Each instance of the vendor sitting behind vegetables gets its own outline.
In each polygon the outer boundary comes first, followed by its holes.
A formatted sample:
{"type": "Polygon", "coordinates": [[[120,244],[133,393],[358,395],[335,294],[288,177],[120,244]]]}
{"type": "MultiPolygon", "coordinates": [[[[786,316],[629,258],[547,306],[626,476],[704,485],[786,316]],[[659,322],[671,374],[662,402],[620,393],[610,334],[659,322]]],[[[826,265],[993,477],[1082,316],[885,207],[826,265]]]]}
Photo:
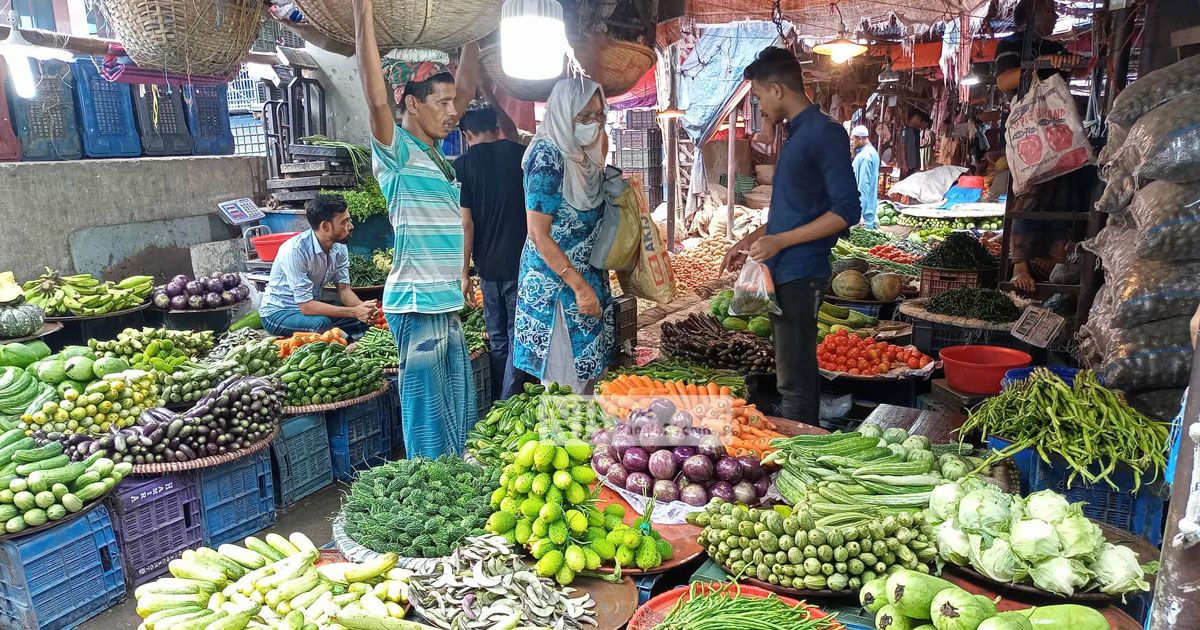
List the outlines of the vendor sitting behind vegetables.
{"type": "Polygon", "coordinates": [[[349,272],[350,258],[346,243],[354,229],[344,198],[339,195],[322,194],[307,203],[306,216],[311,229],[295,236],[282,245],[272,267],[271,275],[260,308],[263,327],[274,336],[289,336],[296,332],[323,332],[335,327],[342,329],[350,339],[358,339],[375,319],[378,307],[377,301],[362,301],[351,289],[349,272]],[[335,284],[341,306],[320,302],[322,290],[328,284],[335,284]]]}

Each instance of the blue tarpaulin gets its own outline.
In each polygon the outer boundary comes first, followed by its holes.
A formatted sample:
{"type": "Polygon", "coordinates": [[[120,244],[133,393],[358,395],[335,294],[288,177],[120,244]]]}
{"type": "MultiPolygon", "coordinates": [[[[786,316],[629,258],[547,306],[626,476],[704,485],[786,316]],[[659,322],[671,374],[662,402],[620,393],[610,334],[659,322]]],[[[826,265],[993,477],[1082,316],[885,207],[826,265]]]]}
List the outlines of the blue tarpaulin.
{"type": "Polygon", "coordinates": [[[684,128],[695,143],[702,143],[716,129],[727,110],[728,104],[743,83],[743,72],[761,50],[778,42],[780,37],[778,27],[772,22],[740,22],[725,26],[704,28],[695,48],[681,66],[680,96],[679,101],[686,114],[682,119],[684,128]]]}

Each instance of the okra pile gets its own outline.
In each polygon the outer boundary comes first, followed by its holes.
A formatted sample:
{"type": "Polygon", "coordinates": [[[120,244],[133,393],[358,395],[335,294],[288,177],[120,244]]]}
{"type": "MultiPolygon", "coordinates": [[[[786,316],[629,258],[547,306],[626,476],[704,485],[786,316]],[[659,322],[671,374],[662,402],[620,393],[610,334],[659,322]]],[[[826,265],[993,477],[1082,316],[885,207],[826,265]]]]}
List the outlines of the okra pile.
{"type": "Polygon", "coordinates": [[[704,511],[688,515],[688,523],[703,527],[699,540],[712,558],[735,576],[743,575],[771,584],[803,590],[858,590],[863,584],[901,568],[928,573],[937,557],[933,531],[923,515],[904,512],[891,516],[864,520],[849,512],[834,516],[824,515],[807,507],[798,507],[785,517],[775,509],[753,509],[713,499],[704,511]]]}

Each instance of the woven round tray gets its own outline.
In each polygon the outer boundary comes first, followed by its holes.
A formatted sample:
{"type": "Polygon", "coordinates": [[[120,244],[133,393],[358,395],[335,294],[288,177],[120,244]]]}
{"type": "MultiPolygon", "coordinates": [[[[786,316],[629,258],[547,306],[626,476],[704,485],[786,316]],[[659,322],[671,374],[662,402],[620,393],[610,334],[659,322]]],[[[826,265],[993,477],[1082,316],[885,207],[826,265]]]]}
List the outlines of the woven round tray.
{"type": "Polygon", "coordinates": [[[115,492],[116,487],[113,488],[101,496],[84,506],[80,511],[73,513],[68,513],[65,517],[53,521],[49,521],[42,525],[34,527],[30,527],[17,533],[11,533],[0,535],[0,542],[8,541],[47,530],[72,521],[83,516],[105,502],[108,497],[115,492]]]}
{"type": "Polygon", "coordinates": [[[15,343],[21,343],[34,340],[57,332],[63,328],[63,324],[55,322],[45,322],[37,332],[31,335],[27,336],[9,339],[4,339],[0,340],[0,345],[15,343]]]}
{"type": "Polygon", "coordinates": [[[383,368],[383,373],[386,375],[397,375],[400,373],[400,369],[397,367],[393,368],[383,368]]]}
{"type": "Polygon", "coordinates": [[[917,299],[902,302],[898,308],[901,313],[911,318],[964,328],[1005,332],[1010,332],[1016,322],[1000,324],[969,318],[945,316],[932,313],[925,309],[928,299],[917,299]]]}
{"type": "MultiPolygon", "coordinates": [[[[679,586],[672,590],[661,594],[651,599],[638,609],[628,624],[628,630],[652,630],[662,623],[681,599],[689,599],[691,590],[689,586],[679,586]]],[[[730,590],[729,594],[737,593],[737,597],[744,597],[764,599],[773,595],[769,590],[750,585],[748,581],[744,580],[739,590],[730,590]]],[[[827,618],[827,614],[814,606],[788,597],[778,597],[782,601],[791,607],[804,606],[809,610],[811,619],[827,618]]],[[[709,594],[726,587],[721,584],[702,583],[704,593],[709,594]]],[[[829,625],[830,630],[839,630],[845,627],[835,622],[829,625]]],[[[731,589],[737,589],[737,587],[727,587],[731,589]]]]}
{"type": "Polygon", "coordinates": [[[265,438],[243,449],[225,454],[200,458],[186,462],[177,462],[135,465],[131,474],[136,475],[160,475],[212,467],[227,463],[255,453],[264,449],[278,436],[280,430],[276,426],[265,438]]]}
{"type": "Polygon", "coordinates": [[[354,398],[332,403],[292,407],[285,406],[281,412],[285,415],[299,415],[324,412],[342,409],[369,401],[380,396],[388,390],[389,386],[385,383],[378,389],[370,393],[354,398]]]}
{"type": "Polygon", "coordinates": [[[128,309],[98,315],[78,316],[48,317],[44,318],[46,322],[66,322],[89,321],[117,317],[147,309],[152,305],[149,301],[142,304],[128,309]]]}
{"type": "MultiPolygon", "coordinates": [[[[332,522],[331,529],[334,544],[344,557],[351,562],[365,563],[377,559],[381,554],[359,544],[351,538],[345,529],[345,521],[343,516],[339,513],[332,522]]],[[[428,573],[434,570],[444,558],[420,558],[400,557],[395,566],[419,573],[428,573]]]]}

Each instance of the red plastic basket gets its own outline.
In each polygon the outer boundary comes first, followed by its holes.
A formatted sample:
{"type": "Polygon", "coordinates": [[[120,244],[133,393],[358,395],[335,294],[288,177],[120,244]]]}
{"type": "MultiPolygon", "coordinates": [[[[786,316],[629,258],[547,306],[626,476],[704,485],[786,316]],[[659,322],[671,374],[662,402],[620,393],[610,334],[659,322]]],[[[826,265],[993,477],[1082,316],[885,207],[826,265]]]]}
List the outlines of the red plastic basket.
{"type": "Polygon", "coordinates": [[[273,262],[278,254],[278,251],[282,244],[300,232],[285,232],[252,237],[251,242],[263,262],[273,262]]]}
{"type": "Polygon", "coordinates": [[[993,395],[1001,392],[1001,382],[1008,370],[1025,367],[1031,364],[1033,358],[1027,353],[1010,348],[982,345],[962,345],[941,349],[940,357],[943,362],[948,386],[963,392],[979,394],[993,395]]]}
{"type": "Polygon", "coordinates": [[[920,267],[919,290],[919,298],[929,298],[952,289],[964,287],[974,288],[979,287],[996,287],[999,269],[967,270],[955,270],[924,267],[920,267]]]}
{"type": "MultiPolygon", "coordinates": [[[[627,630],[651,630],[662,622],[679,600],[689,597],[690,586],[681,586],[650,599],[637,610],[627,626],[627,630]]],[[[825,612],[806,603],[753,586],[741,585],[739,595],[743,597],[766,598],[773,595],[790,606],[806,606],[812,618],[824,618],[828,616],[825,612]]],[[[712,591],[727,588],[732,594],[737,587],[730,587],[723,583],[697,583],[696,587],[712,591]]],[[[836,630],[845,627],[835,623],[830,627],[836,630]]]]}

